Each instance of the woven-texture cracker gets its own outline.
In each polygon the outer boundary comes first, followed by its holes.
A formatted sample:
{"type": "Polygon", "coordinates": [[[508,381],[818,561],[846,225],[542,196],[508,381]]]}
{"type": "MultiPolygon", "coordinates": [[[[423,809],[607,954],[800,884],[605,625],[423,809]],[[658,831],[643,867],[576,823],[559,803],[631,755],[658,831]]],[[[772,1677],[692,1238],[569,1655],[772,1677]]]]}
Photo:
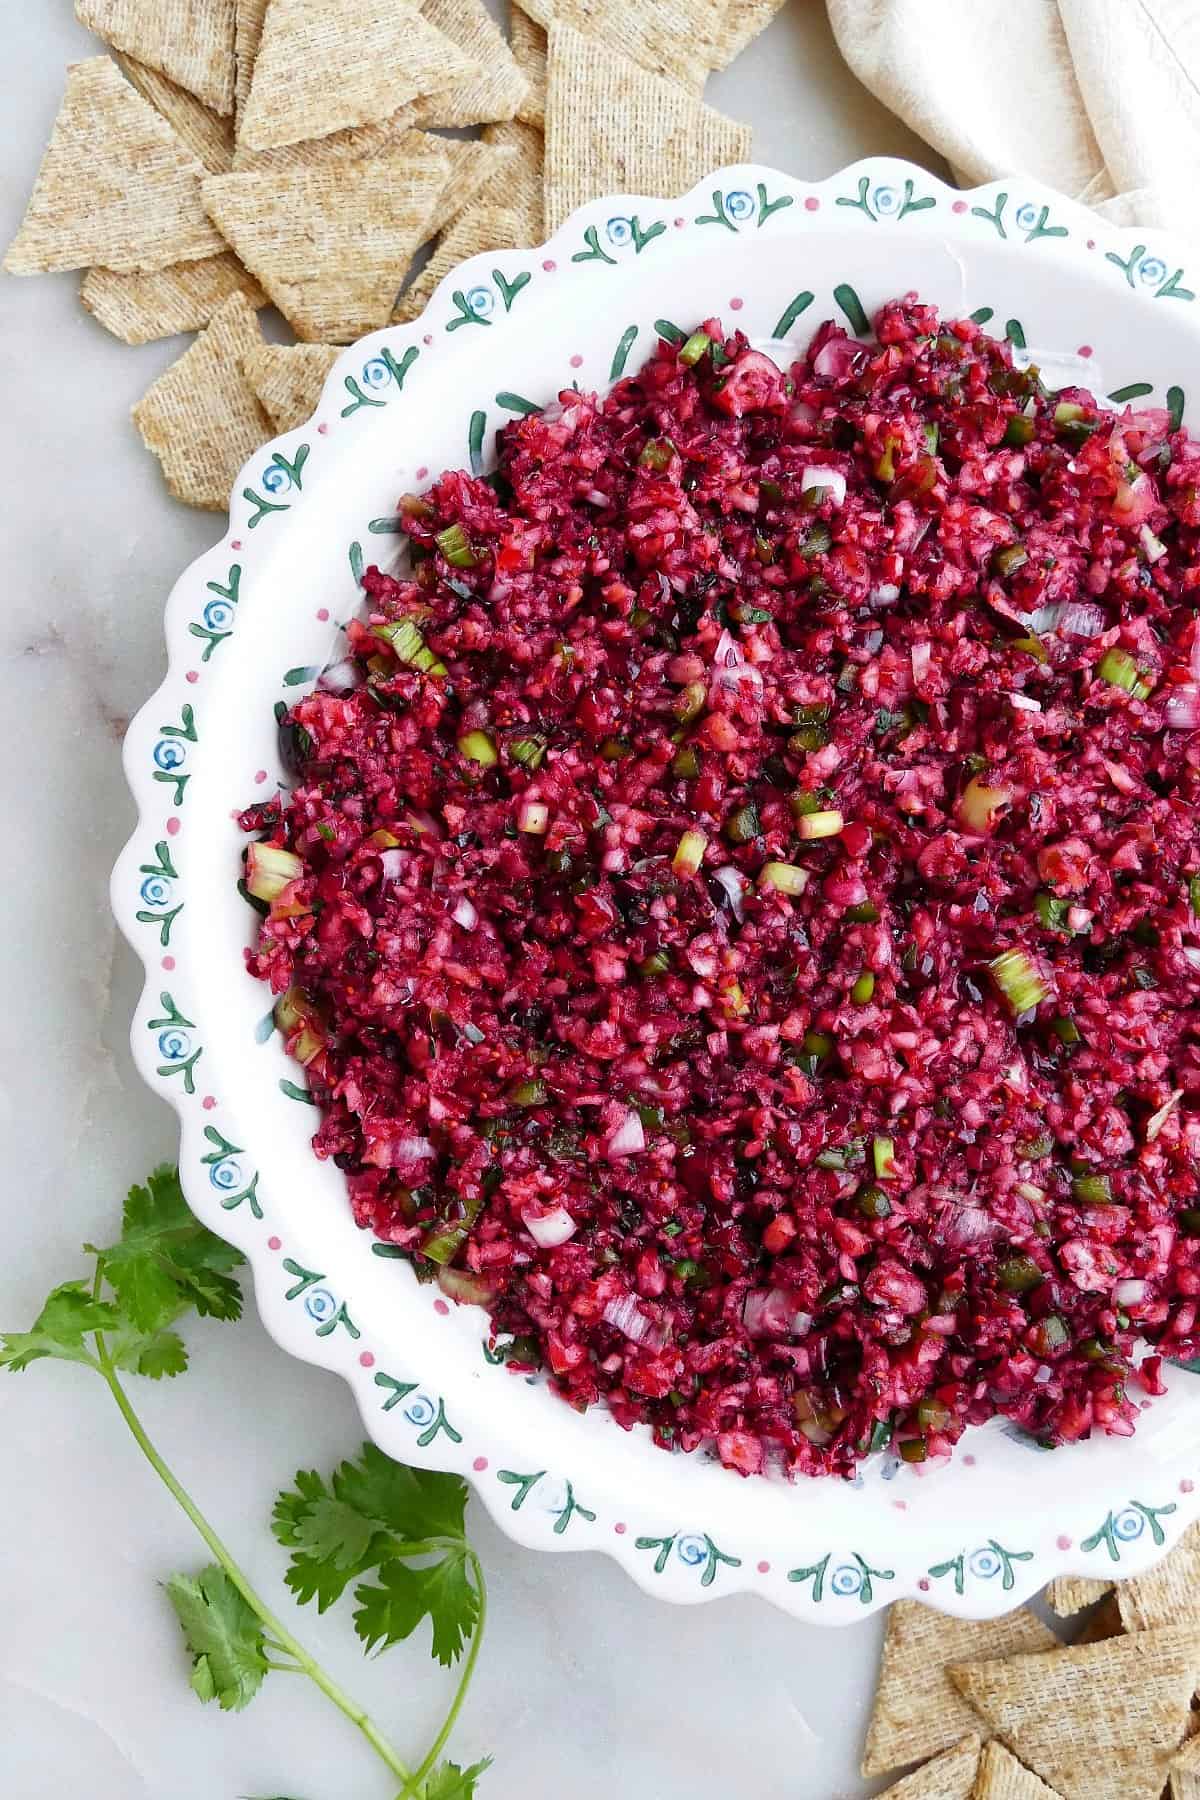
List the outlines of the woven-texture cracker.
{"type": "Polygon", "coordinates": [[[726,0],[626,0],[522,0],[523,9],[547,30],[555,22],[587,35],[612,53],[626,57],[650,72],[669,79],[693,92],[699,92],[710,69],[714,66],[723,31],[726,0]]]}
{"type": "Polygon", "coordinates": [[[544,128],[548,46],[546,29],[514,4],[511,12],[510,31],[512,53],[528,84],[527,93],[517,111],[517,118],[540,129],[544,128]]]}
{"type": "Polygon", "coordinates": [[[498,191],[504,189],[506,169],[516,162],[516,149],[483,141],[441,139],[414,131],[401,141],[406,148],[412,139],[422,139],[446,155],[449,163],[449,175],[437,201],[431,223],[431,234],[443,230],[466,208],[477,203],[482,190],[498,191]]]}
{"type": "Polygon", "coordinates": [[[786,0],[725,0],[724,15],[716,42],[713,68],[724,69],[762,32],[782,8],[786,0]]]}
{"type": "Polygon", "coordinates": [[[217,253],[224,244],[203,209],[201,194],[202,164],[181,143],[167,123],[124,79],[107,55],[70,66],[66,90],[22,225],[3,263],[14,274],[45,273],[98,265],[124,271],[155,269],[217,253]]]}
{"type": "Polygon", "coordinates": [[[887,1788],[879,1800],[970,1800],[980,1758],[981,1741],[978,1735],[972,1735],[887,1788]]]}
{"type": "Polygon", "coordinates": [[[405,0],[283,0],[272,0],[262,31],[250,89],[239,127],[239,142],[250,149],[268,149],[391,118],[400,107],[417,96],[473,80],[480,72],[479,66],[405,0]]]}
{"type": "Polygon", "coordinates": [[[992,1740],[983,1748],[975,1784],[969,1800],[1059,1800],[1053,1789],[1020,1762],[998,1741],[992,1740]]]}
{"type": "Polygon", "coordinates": [[[1113,1582],[1082,1577],[1066,1576],[1056,1578],[1049,1583],[1045,1591],[1046,1601],[1052,1611],[1060,1618],[1071,1617],[1103,1599],[1112,1590],[1113,1582]]]}
{"type": "Polygon", "coordinates": [[[284,433],[306,423],[316,411],[326,379],[340,352],[333,346],[310,344],[288,346],[262,344],[243,356],[243,372],[277,433],[284,433]]]}
{"type": "Polygon", "coordinates": [[[1200,1624],[1200,1524],[1193,1524],[1169,1554],[1145,1574],[1119,1583],[1117,1590],[1117,1600],[1125,1630],[1133,1632],[1173,1624],[1200,1624]]]}
{"type": "Polygon", "coordinates": [[[426,0],[421,9],[424,20],[450,38],[480,71],[472,80],[445,86],[416,103],[417,123],[433,127],[459,127],[514,118],[527,93],[528,84],[507,41],[481,0],[426,0]]]}
{"type": "Polygon", "coordinates": [[[481,136],[484,142],[512,150],[514,156],[494,180],[487,182],[475,197],[475,203],[500,206],[517,213],[522,223],[522,243],[528,245],[540,244],[546,236],[543,205],[544,135],[534,127],[515,120],[485,127],[481,136]]]}
{"type": "Polygon", "coordinates": [[[235,53],[236,71],[235,94],[235,115],[239,125],[249,94],[267,9],[268,0],[235,0],[235,53]]]}
{"type": "Polygon", "coordinates": [[[224,116],[233,112],[235,96],[235,0],[76,0],[76,15],[80,22],[115,47],[165,75],[224,116]]]}
{"type": "Polygon", "coordinates": [[[412,255],[429,234],[428,224],[450,171],[446,157],[432,154],[421,160],[387,151],[379,156],[291,173],[250,173],[211,177],[204,185],[205,202],[224,235],[304,341],[342,344],[387,323],[412,255]]]}
{"type": "Polygon", "coordinates": [[[717,113],[673,82],[658,77],[568,27],[553,24],[549,34],[544,197],[547,232],[552,234],[577,205],[612,192],[670,197],[683,193],[715,166],[747,160],[751,149],[751,129],[717,113]]]}
{"type": "Polygon", "coordinates": [[[1170,1800],[1200,1800],[1200,1736],[1193,1736],[1177,1754],[1172,1762],[1170,1770],[1170,1800]]]}
{"type": "Polygon", "coordinates": [[[407,322],[419,316],[440,281],[458,264],[483,251],[511,249],[520,246],[521,219],[511,210],[482,205],[469,208],[449,227],[436,246],[427,264],[401,296],[394,315],[398,322],[407,322]]]}
{"type": "Polygon", "coordinates": [[[232,166],[234,142],[233,123],[230,117],[219,114],[169,78],[131,57],[118,52],[117,61],[130,82],[141,95],[168,123],[185,146],[200,162],[207,173],[226,173],[232,166]]]}
{"type": "Polygon", "coordinates": [[[901,1600],[890,1607],[873,1711],[864,1748],[862,1774],[869,1777],[930,1757],[979,1729],[979,1719],[949,1680],[945,1665],[970,1658],[1001,1657],[1019,1652],[1049,1649],[1058,1642],[1053,1633],[1025,1607],[995,1619],[975,1621],[945,1616],[913,1601],[901,1600]]]}
{"type": "Polygon", "coordinates": [[[266,293],[230,251],[220,255],[151,272],[121,274],[101,268],[89,270],[81,285],[80,302],[108,331],[128,344],[136,345],[204,327],[231,294],[240,293],[254,310],[267,305],[266,293]]]}
{"type": "Polygon", "coordinates": [[[271,435],[269,421],[242,373],[242,359],[261,342],[256,315],[239,293],[226,300],[191,348],[154,383],[133,411],[133,419],[148,448],[159,458],[169,491],[181,501],[200,508],[225,511],[234,481],[246,460],[271,435]]]}
{"type": "Polygon", "coordinates": [[[324,136],[266,150],[255,150],[239,142],[234,151],[232,167],[235,172],[294,171],[373,155],[393,145],[412,126],[413,108],[407,104],[385,121],[341,130],[324,136]]]}
{"type": "Polygon", "coordinates": [[[1034,1654],[1021,1654],[1004,1659],[954,1662],[948,1672],[957,1689],[1008,1747],[1067,1800],[1157,1800],[1168,1777],[1168,1768],[1187,1731],[1190,1702],[1200,1676],[1200,1629],[1168,1628],[1034,1654]]]}

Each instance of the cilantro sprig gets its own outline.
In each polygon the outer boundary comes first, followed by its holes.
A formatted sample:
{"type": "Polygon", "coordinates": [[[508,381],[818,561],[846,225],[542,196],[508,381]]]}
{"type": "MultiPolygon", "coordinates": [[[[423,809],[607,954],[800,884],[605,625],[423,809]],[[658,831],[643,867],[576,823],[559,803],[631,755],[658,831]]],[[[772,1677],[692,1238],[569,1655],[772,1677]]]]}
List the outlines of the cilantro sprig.
{"type": "Polygon", "coordinates": [[[235,1321],[242,1313],[242,1292],[234,1272],[244,1260],[238,1251],[202,1226],[189,1211],[175,1169],[163,1165],[128,1194],[119,1241],[107,1247],[83,1246],[94,1262],[91,1281],[70,1280],[52,1290],[29,1331],[0,1333],[0,1367],[19,1374],[43,1358],[82,1364],[101,1377],[142,1453],[197,1530],[214,1560],[196,1574],[175,1574],[165,1586],[192,1658],[191,1686],[199,1699],[231,1712],[249,1706],[270,1673],[304,1676],[344,1713],[402,1785],[398,1800],[472,1800],[489,1758],[466,1767],[440,1760],[468,1692],[482,1642],[487,1605],[484,1572],[465,1531],[466,1486],[458,1477],[396,1465],[371,1443],[326,1478],[303,1470],[275,1502],[272,1523],[277,1540],[292,1552],[285,1580],[296,1600],[324,1612],[353,1588],[355,1629],[367,1652],[381,1654],[430,1622],[432,1655],[444,1668],[463,1661],[458,1688],[428,1751],[413,1769],[256,1591],[239,1564],[151,1442],[122,1383],[123,1374],[172,1379],[188,1369],[189,1351],[177,1327],[188,1316],[235,1321]]]}

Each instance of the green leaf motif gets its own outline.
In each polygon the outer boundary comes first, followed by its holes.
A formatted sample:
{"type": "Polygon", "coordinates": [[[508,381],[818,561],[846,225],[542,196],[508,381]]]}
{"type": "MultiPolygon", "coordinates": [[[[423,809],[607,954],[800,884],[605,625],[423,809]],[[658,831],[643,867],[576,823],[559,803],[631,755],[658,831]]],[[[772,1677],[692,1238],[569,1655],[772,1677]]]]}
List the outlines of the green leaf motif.
{"type": "Polygon", "coordinates": [[[204,1703],[215,1699],[223,1711],[243,1710],[256,1695],[268,1670],[262,1625],[222,1568],[212,1564],[196,1578],[176,1575],[167,1582],[167,1592],[194,1660],[191,1686],[204,1703]]]}
{"type": "Polygon", "coordinates": [[[500,293],[506,314],[510,312],[513,303],[518,294],[527,286],[531,279],[529,271],[522,271],[510,281],[504,275],[497,267],[492,272],[493,279],[500,293]]]}
{"type": "Polygon", "coordinates": [[[605,252],[599,242],[597,227],[593,225],[587,227],[584,233],[584,239],[587,249],[573,254],[571,259],[573,263],[581,263],[596,260],[615,266],[616,259],[605,252]]]}
{"type": "Polygon", "coordinates": [[[813,304],[814,294],[809,290],[804,290],[794,296],[787,306],[777,322],[772,335],[777,339],[785,338],[797,319],[813,304]]]}
{"type": "Polygon", "coordinates": [[[859,336],[867,336],[870,332],[870,323],[856,290],[849,283],[842,283],[835,287],[833,291],[835,300],[845,316],[853,332],[859,336]]]}
{"type": "Polygon", "coordinates": [[[471,415],[468,434],[468,444],[470,468],[473,474],[481,475],[483,467],[483,458],[482,449],[487,420],[486,413],[477,409],[471,415]]]}
{"type": "Polygon", "coordinates": [[[627,327],[618,341],[610,367],[610,381],[615,382],[623,376],[630,352],[638,336],[638,326],[634,324],[627,327]]]}

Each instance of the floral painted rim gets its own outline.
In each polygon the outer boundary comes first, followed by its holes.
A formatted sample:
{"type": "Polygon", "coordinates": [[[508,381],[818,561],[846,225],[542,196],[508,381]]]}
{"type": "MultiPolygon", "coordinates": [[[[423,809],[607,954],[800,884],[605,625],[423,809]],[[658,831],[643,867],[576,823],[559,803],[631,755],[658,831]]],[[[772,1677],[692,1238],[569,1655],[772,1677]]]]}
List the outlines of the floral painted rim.
{"type": "MultiPolygon", "coordinates": [[[[581,208],[544,247],[476,256],[444,278],[418,321],[376,333],[338,357],[313,421],[254,455],[235,485],[228,533],[179,579],[168,606],[171,664],[163,684],[129,727],[124,763],[140,819],[113,872],[112,901],[118,924],[145,966],[146,984],[131,1029],[135,1063],[150,1086],[175,1106],[181,1120],[181,1178],[194,1211],[248,1256],[263,1324],[285,1350],[340,1373],[351,1385],[369,1432],[395,1457],[467,1476],[501,1529],[530,1548],[605,1550],[648,1592],[682,1603],[750,1589],[809,1622],[844,1625],[898,1597],[916,1597],[964,1617],[1005,1612],[1057,1575],[1126,1576],[1149,1566],[1200,1512],[1193,1481],[1164,1466],[1157,1491],[1107,1503],[1108,1483],[1095,1504],[1095,1518],[1076,1540],[1033,1518],[1021,1544],[990,1538],[946,1543],[936,1557],[905,1545],[899,1518],[884,1558],[841,1544],[806,1544],[803,1520],[784,1549],[714,1536],[686,1519],[667,1529],[614,1481],[577,1483],[457,1414],[457,1402],[440,1394],[433,1370],[402,1366],[395,1349],[370,1345],[355,1319],[353,1297],[290,1246],[259,1188],[260,1177],[219,1097],[219,1071],[205,1065],[199,974],[176,957],[173,934],[188,898],[180,848],[209,667],[235,631],[244,579],[281,517],[301,503],[311,467],[338,454],[334,428],[392,402],[435,341],[503,326],[535,284],[605,274],[688,239],[845,227],[847,236],[916,228],[968,249],[973,240],[1080,254],[1144,300],[1195,303],[1184,261],[1148,234],[1112,229],[1072,201],[1017,178],[967,192],[951,189],[912,164],[874,158],[813,184],[753,165],[719,170],[677,201],[613,196],[581,208]]],[[[832,293],[852,332],[867,333],[868,319],[853,287],[842,283],[832,293]]],[[[784,338],[815,298],[803,288],[784,306],[773,335],[784,338]]],[[[490,415],[482,408],[471,416],[466,454],[478,470],[490,415]]],[[[614,346],[608,377],[620,378],[639,334],[631,324],[614,346]]],[[[501,418],[534,409],[521,395],[501,390],[494,397],[501,418]]],[[[1152,384],[1138,381],[1108,396],[1117,403],[1149,395],[1152,384]]],[[[319,671],[308,665],[287,670],[283,686],[303,686],[319,671]]],[[[289,1099],[312,1104],[300,1082],[279,1082],[289,1099]]],[[[1178,419],[1184,395],[1172,387],[1163,398],[1178,419]]],[[[366,560],[357,542],[349,557],[357,581],[366,560]]],[[[1005,326],[1015,345],[1025,347],[1019,320],[1005,326]]],[[[658,318],[655,331],[670,338],[679,328],[658,318]]],[[[396,521],[380,518],[369,529],[387,535],[396,521]]]]}

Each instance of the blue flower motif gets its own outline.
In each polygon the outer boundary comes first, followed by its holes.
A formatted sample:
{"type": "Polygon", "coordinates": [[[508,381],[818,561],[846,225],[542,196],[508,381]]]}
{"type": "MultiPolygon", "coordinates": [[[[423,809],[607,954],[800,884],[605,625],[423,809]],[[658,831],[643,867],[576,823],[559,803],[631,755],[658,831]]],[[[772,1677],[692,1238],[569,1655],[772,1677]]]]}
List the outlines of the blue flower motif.
{"type": "Polygon", "coordinates": [[[212,630],[219,631],[231,628],[235,618],[234,608],[228,600],[217,598],[209,602],[205,607],[202,615],[205,626],[212,630]]]}
{"type": "Polygon", "coordinates": [[[708,1545],[704,1537],[699,1535],[690,1534],[679,1537],[676,1543],[676,1554],[687,1567],[696,1567],[706,1562],[709,1554],[708,1545]]]}
{"type": "Polygon", "coordinates": [[[1015,215],[1016,225],[1025,230],[1032,230],[1036,224],[1038,219],[1038,210],[1032,202],[1026,202],[1019,207],[1015,215]]]}
{"type": "Polygon", "coordinates": [[[158,875],[152,875],[143,881],[139,890],[141,899],[145,905],[158,908],[168,906],[172,893],[172,883],[167,879],[158,875]]]}
{"type": "Polygon", "coordinates": [[[416,1394],[410,1400],[404,1412],[405,1419],[415,1426],[425,1426],[431,1423],[436,1415],[436,1408],[433,1401],[426,1394],[416,1394]]]}
{"type": "Polygon", "coordinates": [[[544,1477],[537,1485],[535,1492],[538,1506],[542,1511],[552,1514],[560,1514],[570,1501],[565,1481],[558,1478],[544,1477]]]}
{"type": "Polygon", "coordinates": [[[974,1551],[968,1559],[968,1566],[973,1574],[982,1579],[991,1579],[1001,1573],[1003,1566],[1002,1558],[989,1546],[974,1551]]]}
{"type": "Polygon", "coordinates": [[[491,286],[481,285],[470,289],[465,296],[468,308],[477,318],[489,318],[495,309],[496,298],[491,286]]]}
{"type": "Polygon", "coordinates": [[[1138,277],[1144,285],[1157,287],[1166,279],[1168,272],[1166,264],[1160,257],[1151,255],[1143,258],[1137,266],[1138,277]]]}
{"type": "Polygon", "coordinates": [[[165,738],[156,743],[153,753],[153,760],[160,769],[168,771],[180,768],[186,760],[186,750],[178,740],[165,738]]]}
{"type": "Polygon", "coordinates": [[[739,222],[753,216],[755,205],[753,197],[744,190],[734,190],[725,195],[725,210],[732,219],[739,222]]]}
{"type": "Polygon", "coordinates": [[[323,1323],[336,1312],[337,1304],[333,1296],[327,1289],[316,1287],[308,1291],[304,1302],[306,1311],[318,1323],[323,1323]]]}
{"type": "Polygon", "coordinates": [[[166,1061],[175,1062],[184,1060],[190,1054],[192,1041],[189,1033],[171,1026],[160,1033],[157,1041],[160,1053],[166,1061]]]}
{"type": "Polygon", "coordinates": [[[903,202],[899,190],[882,184],[873,191],[872,200],[877,214],[881,217],[889,217],[898,213],[903,202]]]}
{"type": "Polygon", "coordinates": [[[277,463],[272,463],[263,472],[261,476],[261,484],[268,493],[275,494],[285,491],[293,485],[292,478],[288,471],[277,463]]]}
{"type": "Polygon", "coordinates": [[[836,1595],[843,1597],[854,1597],[860,1593],[863,1583],[863,1576],[861,1570],[849,1564],[838,1565],[833,1572],[830,1582],[831,1591],[836,1595]]]}
{"type": "Polygon", "coordinates": [[[624,247],[632,241],[633,233],[631,220],[627,217],[619,216],[609,220],[606,227],[606,235],[610,243],[617,247],[624,247]]]}
{"type": "Polygon", "coordinates": [[[365,364],[362,373],[363,384],[372,388],[378,388],[385,385],[393,379],[392,371],[387,362],[382,358],[373,358],[365,364]]]}
{"type": "Polygon", "coordinates": [[[240,1164],[234,1159],[228,1158],[211,1166],[209,1170],[210,1183],[222,1191],[231,1191],[243,1184],[243,1174],[240,1164]]]}
{"type": "Polygon", "coordinates": [[[1113,1529],[1117,1538],[1124,1542],[1134,1541],[1142,1535],[1146,1527],[1146,1520],[1142,1513],[1133,1508],[1127,1508],[1114,1518],[1113,1529]]]}

